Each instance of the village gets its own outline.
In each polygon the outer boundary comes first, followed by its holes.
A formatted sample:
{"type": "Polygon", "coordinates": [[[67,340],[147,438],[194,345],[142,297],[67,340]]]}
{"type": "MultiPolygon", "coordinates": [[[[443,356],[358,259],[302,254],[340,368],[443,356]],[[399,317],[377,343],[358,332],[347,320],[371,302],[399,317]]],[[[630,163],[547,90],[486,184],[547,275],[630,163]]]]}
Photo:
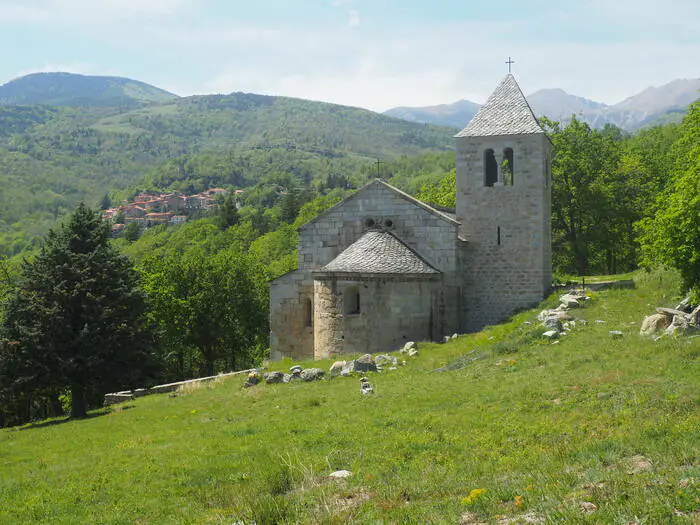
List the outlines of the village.
{"type": "Polygon", "coordinates": [[[231,193],[238,196],[245,192],[239,189],[232,192],[223,188],[213,188],[193,195],[189,195],[176,191],[168,193],[148,192],[142,192],[133,197],[133,201],[124,200],[120,206],[107,209],[102,214],[103,219],[112,222],[112,236],[118,236],[128,223],[136,223],[145,228],[160,225],[175,225],[184,223],[193,216],[210,212],[220,204],[225,196],[231,193]]]}

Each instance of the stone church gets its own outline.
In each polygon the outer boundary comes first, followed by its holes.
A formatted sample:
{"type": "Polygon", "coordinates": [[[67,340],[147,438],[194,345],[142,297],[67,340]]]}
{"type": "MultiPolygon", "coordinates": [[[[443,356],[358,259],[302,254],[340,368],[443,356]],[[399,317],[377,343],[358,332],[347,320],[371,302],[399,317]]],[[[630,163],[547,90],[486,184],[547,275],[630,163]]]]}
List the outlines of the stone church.
{"type": "Polygon", "coordinates": [[[300,228],[299,269],[272,281],[270,288],[271,353],[273,358],[318,359],[349,353],[367,353],[396,350],[408,341],[441,340],[445,335],[474,331],[503,320],[520,309],[533,306],[547,294],[551,283],[551,255],[550,228],[551,186],[550,174],[551,144],[534,115],[514,77],[509,73],[466,127],[455,136],[457,185],[456,210],[444,211],[421,201],[377,179],[300,228]]]}

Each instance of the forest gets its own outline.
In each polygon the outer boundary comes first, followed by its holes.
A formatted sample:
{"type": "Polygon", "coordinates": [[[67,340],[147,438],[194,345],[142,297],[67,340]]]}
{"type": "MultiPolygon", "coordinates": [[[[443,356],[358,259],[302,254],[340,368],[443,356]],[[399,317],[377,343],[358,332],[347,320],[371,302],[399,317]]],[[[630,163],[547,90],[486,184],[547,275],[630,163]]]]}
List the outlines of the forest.
{"type": "MultiPolygon", "coordinates": [[[[450,129],[410,124],[357,109],[286,99],[238,94],[218,97],[195,97],[119,113],[112,108],[87,109],[35,107],[0,107],[0,255],[0,299],[0,425],[12,425],[69,411],[78,417],[99,404],[106,389],[130,388],[254,366],[264,360],[267,347],[267,281],[296,268],[297,228],[377,176],[429,203],[452,207],[455,199],[454,153],[450,150],[450,129]],[[214,213],[179,226],[159,226],[111,239],[96,210],[145,190],[201,191],[213,187],[244,190],[236,202],[229,196],[214,213]],[[131,331],[101,331],[105,312],[121,309],[129,303],[131,331]],[[75,290],[100,274],[123,296],[75,290]],[[55,336],[57,311],[68,315],[70,329],[55,336]],[[108,278],[94,260],[115,268],[108,278]],[[72,300],[82,293],[91,300],[76,306],[72,300]],[[102,376],[108,368],[135,373],[102,376]],[[132,351],[120,356],[125,340],[132,351]],[[104,349],[95,358],[90,351],[97,346],[104,349]],[[64,273],[68,260],[77,271],[64,273]],[[65,283],[65,289],[54,290],[56,282],[65,283]]],[[[545,118],[541,121],[554,145],[552,229],[556,280],[567,281],[583,276],[622,273],[663,264],[680,270],[685,290],[700,298],[700,103],[693,104],[681,124],[666,124],[628,134],[610,125],[598,130],[574,118],[564,126],[545,118]]]]}

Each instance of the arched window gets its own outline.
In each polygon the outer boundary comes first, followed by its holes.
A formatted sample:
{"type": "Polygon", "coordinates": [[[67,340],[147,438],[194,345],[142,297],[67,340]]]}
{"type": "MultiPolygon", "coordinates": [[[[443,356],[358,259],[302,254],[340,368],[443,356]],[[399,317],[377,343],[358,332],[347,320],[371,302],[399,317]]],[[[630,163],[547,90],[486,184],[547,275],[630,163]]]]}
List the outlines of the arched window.
{"type": "Polygon", "coordinates": [[[491,148],[484,151],[484,185],[490,187],[494,186],[498,179],[498,167],[494,152],[491,148]]]}
{"type": "Polygon", "coordinates": [[[514,154],[512,148],[509,147],[504,149],[503,156],[502,169],[503,179],[504,185],[509,186],[514,186],[514,154]]]}
{"type": "Polygon", "coordinates": [[[306,298],[304,301],[304,327],[311,327],[313,324],[313,307],[312,302],[310,298],[306,298]]]}
{"type": "Polygon", "coordinates": [[[360,301],[359,286],[351,286],[345,290],[344,295],[344,314],[349,315],[360,314],[360,301]]]}

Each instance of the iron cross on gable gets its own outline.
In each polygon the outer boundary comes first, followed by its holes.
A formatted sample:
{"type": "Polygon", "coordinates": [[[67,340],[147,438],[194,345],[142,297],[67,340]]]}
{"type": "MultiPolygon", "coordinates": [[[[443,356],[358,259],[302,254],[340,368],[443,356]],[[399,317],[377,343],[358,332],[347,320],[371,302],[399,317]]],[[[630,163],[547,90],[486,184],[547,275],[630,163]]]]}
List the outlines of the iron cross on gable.
{"type": "Polygon", "coordinates": [[[508,61],[505,63],[508,64],[509,73],[511,73],[511,65],[515,63],[509,55],[508,61]]]}

